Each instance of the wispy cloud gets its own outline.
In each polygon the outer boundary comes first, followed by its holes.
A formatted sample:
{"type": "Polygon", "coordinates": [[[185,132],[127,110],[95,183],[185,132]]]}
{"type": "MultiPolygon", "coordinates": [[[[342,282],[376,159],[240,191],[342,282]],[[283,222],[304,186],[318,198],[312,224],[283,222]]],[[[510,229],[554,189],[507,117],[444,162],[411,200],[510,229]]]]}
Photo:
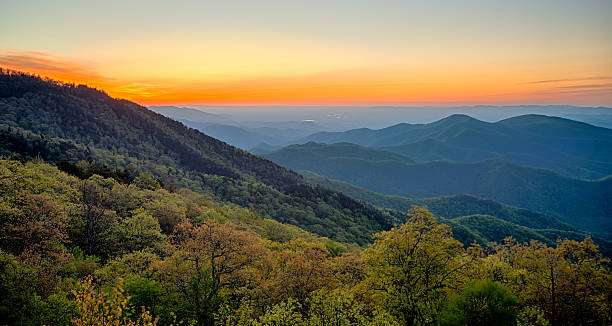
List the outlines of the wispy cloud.
{"type": "Polygon", "coordinates": [[[86,64],[70,58],[63,57],[48,53],[35,51],[7,51],[5,52],[0,52],[0,65],[8,66],[12,68],[25,70],[28,71],[40,71],[71,74],[75,74],[91,76],[99,76],[86,64]]]}
{"type": "MultiPolygon", "coordinates": [[[[191,104],[196,103],[246,105],[261,104],[284,104],[339,105],[366,104],[370,105],[390,104],[475,103],[482,102],[493,103],[507,103],[530,102],[539,103],[560,102],[592,105],[612,102],[612,77],[596,76],[530,81],[519,87],[517,81],[495,88],[477,81],[465,80],[460,76],[462,83],[445,81],[426,75],[407,78],[404,70],[385,68],[382,73],[373,68],[330,72],[299,76],[278,76],[222,81],[160,77],[106,76],[99,63],[37,51],[0,51],[0,67],[34,73],[61,81],[84,84],[103,89],[113,96],[130,99],[145,104],[191,104]]],[[[329,118],[342,119],[342,115],[330,113],[329,118]]]]}
{"type": "Polygon", "coordinates": [[[573,78],[553,79],[547,80],[543,80],[531,81],[520,83],[521,84],[543,84],[554,83],[575,82],[585,81],[602,80],[612,80],[612,76],[589,76],[591,77],[573,78]]]}
{"type": "Polygon", "coordinates": [[[0,53],[0,67],[4,67],[15,70],[28,72],[42,75],[66,82],[83,83],[93,87],[101,88],[116,96],[130,97],[137,94],[139,98],[147,98],[162,95],[167,93],[169,87],[163,83],[155,81],[148,81],[120,80],[116,78],[104,76],[97,71],[93,63],[43,52],[35,51],[6,51],[0,53]]]}
{"type": "Polygon", "coordinates": [[[605,83],[603,84],[593,84],[575,85],[559,86],[558,89],[593,89],[608,88],[612,88],[612,83],[605,83]]]}

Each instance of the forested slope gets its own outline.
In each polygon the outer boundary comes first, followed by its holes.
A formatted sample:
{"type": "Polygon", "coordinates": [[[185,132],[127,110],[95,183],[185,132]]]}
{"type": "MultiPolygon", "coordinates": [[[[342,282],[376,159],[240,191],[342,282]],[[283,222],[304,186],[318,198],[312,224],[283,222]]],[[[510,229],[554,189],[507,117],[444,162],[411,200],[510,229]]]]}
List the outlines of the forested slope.
{"type": "Polygon", "coordinates": [[[396,161],[370,159],[366,160],[344,155],[330,155],[329,159],[319,160],[319,152],[326,152],[337,145],[309,143],[302,145],[292,145],[264,156],[283,166],[295,170],[308,170],[329,178],[341,180],[379,193],[416,198],[434,197],[461,194],[468,194],[551,215],[575,226],[589,230],[610,232],[612,228],[612,177],[593,181],[569,178],[548,170],[515,165],[498,159],[494,159],[472,163],[457,163],[438,161],[418,164],[396,161]]]}
{"type": "MultiPolygon", "coordinates": [[[[286,326],[355,325],[371,326],[428,325],[455,325],[454,320],[468,320],[460,324],[473,325],[473,320],[489,326],[504,321],[504,325],[516,325],[518,320],[555,321],[555,325],[607,325],[612,319],[610,304],[612,281],[608,260],[601,255],[591,239],[561,241],[554,246],[534,240],[522,243],[510,238],[486,248],[475,244],[467,248],[455,239],[449,227],[440,223],[424,208],[412,208],[405,222],[389,230],[375,234],[375,241],[364,249],[358,246],[335,242],[290,225],[263,218],[253,210],[218,203],[188,189],[165,190],[151,175],[142,173],[126,181],[123,173],[82,162],[70,169],[78,178],[38,159],[24,163],[0,158],[0,325],[119,325],[128,326],[185,325],[286,326]],[[465,301],[495,305],[495,309],[467,311],[455,308],[465,301]]],[[[481,222],[495,218],[488,216],[469,216],[461,218],[476,237],[496,237],[502,229],[480,228],[481,222]]],[[[519,240],[536,239],[541,236],[520,228],[519,240]]]]}
{"type": "Polygon", "coordinates": [[[235,148],[129,101],[111,98],[101,91],[82,86],[64,84],[21,73],[2,71],[0,75],[0,154],[26,159],[40,155],[44,159],[51,162],[89,160],[112,167],[120,167],[137,172],[149,172],[164,182],[168,187],[185,186],[224,201],[235,203],[245,207],[253,207],[262,213],[280,221],[302,226],[308,230],[344,241],[363,243],[368,242],[373,231],[390,228],[392,219],[386,213],[355,201],[340,193],[330,191],[308,182],[298,175],[269,161],[235,148]]]}

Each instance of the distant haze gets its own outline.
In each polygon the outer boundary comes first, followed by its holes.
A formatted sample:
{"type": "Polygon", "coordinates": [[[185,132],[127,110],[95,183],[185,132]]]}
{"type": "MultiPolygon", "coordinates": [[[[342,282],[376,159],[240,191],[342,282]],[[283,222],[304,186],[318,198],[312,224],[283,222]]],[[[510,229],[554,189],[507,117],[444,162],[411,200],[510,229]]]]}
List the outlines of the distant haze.
{"type": "Polygon", "coordinates": [[[257,127],[263,126],[292,128],[297,123],[316,124],[320,130],[344,130],[356,128],[382,128],[399,123],[429,123],[456,113],[463,113],[484,121],[493,122],[510,117],[527,114],[538,114],[561,117],[584,122],[598,126],[612,128],[612,108],[602,107],[580,107],[559,105],[555,106],[472,106],[450,107],[381,107],[324,106],[210,106],[188,105],[186,107],[197,109],[223,117],[224,121],[210,121],[210,122],[257,127]]]}

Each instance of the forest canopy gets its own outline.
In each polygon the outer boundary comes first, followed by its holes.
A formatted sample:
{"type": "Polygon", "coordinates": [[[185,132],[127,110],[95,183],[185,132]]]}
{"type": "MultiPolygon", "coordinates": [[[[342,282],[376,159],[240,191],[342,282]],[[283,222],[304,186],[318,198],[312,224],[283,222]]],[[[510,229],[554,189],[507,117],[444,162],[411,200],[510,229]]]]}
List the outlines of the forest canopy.
{"type": "Polygon", "coordinates": [[[122,180],[95,174],[78,178],[40,160],[24,163],[3,158],[0,162],[0,321],[10,325],[168,325],[172,324],[217,325],[607,325],[612,322],[612,276],[608,262],[589,237],[583,241],[561,240],[554,247],[535,241],[521,243],[511,238],[486,246],[463,244],[454,238],[450,227],[439,223],[426,208],[413,206],[405,223],[374,235],[372,244],[363,247],[339,242],[263,217],[253,210],[216,202],[185,188],[167,191],[153,178],[144,174],[122,180]]]}

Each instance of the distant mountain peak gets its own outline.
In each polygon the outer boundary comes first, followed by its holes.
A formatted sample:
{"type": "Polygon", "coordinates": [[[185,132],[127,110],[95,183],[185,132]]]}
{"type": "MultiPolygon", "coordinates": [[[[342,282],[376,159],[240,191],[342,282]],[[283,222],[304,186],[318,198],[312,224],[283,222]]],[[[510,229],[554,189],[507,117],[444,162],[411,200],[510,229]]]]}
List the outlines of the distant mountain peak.
{"type": "Polygon", "coordinates": [[[526,114],[524,115],[516,116],[501,120],[497,123],[509,125],[521,125],[533,123],[554,123],[552,122],[560,123],[576,125],[581,125],[588,126],[592,127],[592,125],[582,122],[564,118],[555,116],[551,116],[539,114],[526,114]]]}

